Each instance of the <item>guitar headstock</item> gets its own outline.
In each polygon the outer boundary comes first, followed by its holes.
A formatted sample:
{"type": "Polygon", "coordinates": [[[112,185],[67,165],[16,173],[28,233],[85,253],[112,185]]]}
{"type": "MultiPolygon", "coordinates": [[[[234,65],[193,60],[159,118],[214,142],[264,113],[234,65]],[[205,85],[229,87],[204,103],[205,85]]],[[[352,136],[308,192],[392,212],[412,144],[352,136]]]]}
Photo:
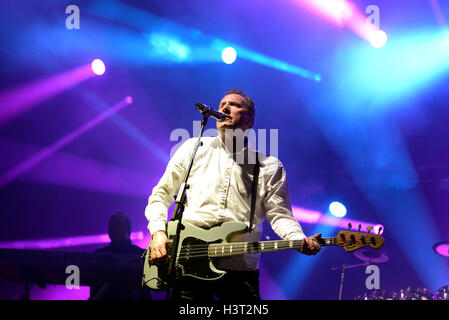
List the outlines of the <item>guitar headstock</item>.
{"type": "Polygon", "coordinates": [[[368,233],[360,232],[360,227],[358,232],[349,230],[347,231],[343,230],[339,232],[336,238],[336,245],[343,247],[347,252],[351,252],[367,246],[371,246],[372,248],[377,249],[381,248],[384,244],[384,240],[380,233],[381,229],[379,229],[379,234],[371,234],[372,227],[368,227],[368,233]]]}

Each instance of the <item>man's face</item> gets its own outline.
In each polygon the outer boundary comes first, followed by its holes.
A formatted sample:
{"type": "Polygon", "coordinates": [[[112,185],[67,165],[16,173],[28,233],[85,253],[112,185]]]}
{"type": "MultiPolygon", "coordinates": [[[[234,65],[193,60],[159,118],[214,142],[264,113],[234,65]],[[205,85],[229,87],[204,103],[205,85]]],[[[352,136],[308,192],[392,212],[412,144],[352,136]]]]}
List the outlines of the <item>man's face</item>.
{"type": "Polygon", "coordinates": [[[119,243],[128,240],[130,236],[129,228],[125,223],[124,221],[117,221],[117,220],[109,224],[109,236],[112,242],[119,243]]]}
{"type": "Polygon", "coordinates": [[[252,127],[254,123],[254,119],[248,114],[248,109],[244,105],[244,98],[237,94],[231,94],[224,96],[219,105],[219,111],[226,115],[226,120],[222,122],[217,122],[217,129],[219,132],[226,129],[236,129],[240,128],[243,132],[244,131],[252,127]]]}

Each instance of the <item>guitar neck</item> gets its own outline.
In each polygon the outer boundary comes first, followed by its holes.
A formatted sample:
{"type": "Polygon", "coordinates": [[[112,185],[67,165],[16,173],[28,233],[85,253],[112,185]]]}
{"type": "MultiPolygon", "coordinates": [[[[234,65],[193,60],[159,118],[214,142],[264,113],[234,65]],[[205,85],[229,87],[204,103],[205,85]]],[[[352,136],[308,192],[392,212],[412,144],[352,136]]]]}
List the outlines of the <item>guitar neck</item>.
{"type": "MultiPolygon", "coordinates": [[[[304,240],[276,240],[274,241],[243,242],[224,243],[216,244],[210,244],[208,247],[208,253],[209,257],[225,257],[244,254],[255,253],[259,253],[280,251],[285,250],[300,249],[304,240]]],[[[334,237],[327,238],[322,238],[318,241],[321,246],[326,246],[337,245],[337,239],[334,237]]]]}

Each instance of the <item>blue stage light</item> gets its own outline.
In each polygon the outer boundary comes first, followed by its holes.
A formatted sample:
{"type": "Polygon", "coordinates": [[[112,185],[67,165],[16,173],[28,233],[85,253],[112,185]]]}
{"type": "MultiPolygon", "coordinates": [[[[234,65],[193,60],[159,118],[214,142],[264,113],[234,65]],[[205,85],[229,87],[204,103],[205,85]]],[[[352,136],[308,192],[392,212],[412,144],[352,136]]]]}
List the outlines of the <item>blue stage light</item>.
{"type": "Polygon", "coordinates": [[[223,62],[227,64],[231,64],[236,60],[237,54],[235,49],[231,47],[226,47],[222,52],[222,58],[223,62]]]}
{"type": "Polygon", "coordinates": [[[340,218],[345,216],[347,212],[347,210],[345,206],[342,203],[335,201],[329,204],[329,211],[333,216],[338,217],[340,218]]]}

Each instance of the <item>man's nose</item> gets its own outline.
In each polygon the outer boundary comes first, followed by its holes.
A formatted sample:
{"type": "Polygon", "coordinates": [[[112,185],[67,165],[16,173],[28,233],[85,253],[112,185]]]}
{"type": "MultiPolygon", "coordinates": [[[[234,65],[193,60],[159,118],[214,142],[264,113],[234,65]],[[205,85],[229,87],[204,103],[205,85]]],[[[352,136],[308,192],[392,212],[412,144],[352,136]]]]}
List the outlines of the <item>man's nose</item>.
{"type": "Polygon", "coordinates": [[[230,106],[227,102],[226,104],[222,106],[221,111],[222,112],[226,114],[229,114],[230,113],[230,109],[229,106],[230,106]]]}

